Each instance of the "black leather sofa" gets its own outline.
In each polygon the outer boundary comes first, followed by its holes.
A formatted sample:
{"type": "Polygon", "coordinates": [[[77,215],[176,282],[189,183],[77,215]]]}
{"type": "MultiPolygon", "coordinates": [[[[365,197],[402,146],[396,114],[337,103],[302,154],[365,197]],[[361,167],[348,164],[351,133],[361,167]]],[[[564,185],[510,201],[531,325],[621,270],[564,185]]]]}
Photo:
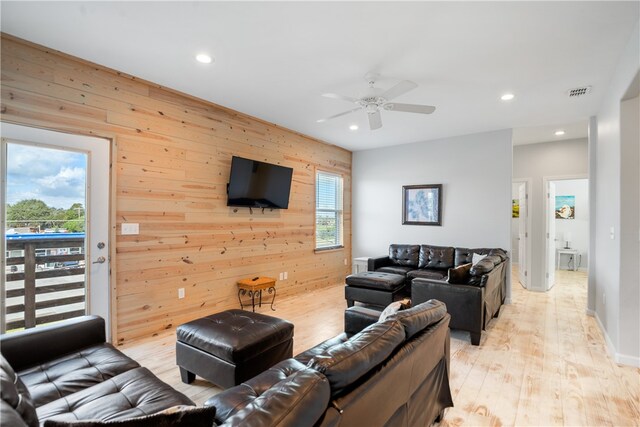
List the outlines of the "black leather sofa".
{"type": "Polygon", "coordinates": [[[2,393],[0,416],[3,425],[15,427],[36,427],[48,420],[63,421],[90,420],[121,420],[153,414],[178,405],[194,406],[192,401],[157,378],[149,371],[105,341],[105,324],[102,318],[95,316],[84,316],[56,324],[13,333],[0,336],[0,374],[2,393]]]}
{"type": "Polygon", "coordinates": [[[479,345],[482,333],[491,319],[498,316],[506,295],[507,254],[504,250],[497,248],[478,248],[472,249],[425,245],[405,245],[391,244],[388,256],[368,259],[368,271],[384,272],[404,275],[409,286],[411,299],[416,304],[435,298],[445,303],[451,316],[450,328],[469,332],[472,345],[479,345]],[[487,256],[469,269],[469,273],[462,282],[449,283],[449,270],[472,262],[473,253],[487,256]]]}
{"type": "Polygon", "coordinates": [[[449,315],[444,304],[438,301],[429,301],[398,313],[381,322],[375,322],[353,335],[343,333],[316,346],[290,359],[284,360],[256,377],[212,397],[204,405],[216,406],[216,423],[225,426],[292,426],[428,426],[441,417],[445,409],[453,405],[448,382],[449,362],[449,315]]]}

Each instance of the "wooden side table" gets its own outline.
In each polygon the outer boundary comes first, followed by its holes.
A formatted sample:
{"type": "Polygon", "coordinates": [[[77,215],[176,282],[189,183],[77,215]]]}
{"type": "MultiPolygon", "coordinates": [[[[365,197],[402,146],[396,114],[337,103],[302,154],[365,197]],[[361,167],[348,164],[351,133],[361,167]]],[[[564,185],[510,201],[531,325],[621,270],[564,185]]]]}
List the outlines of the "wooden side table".
{"type": "Polygon", "coordinates": [[[251,297],[252,311],[255,312],[255,302],[256,296],[258,297],[259,307],[261,307],[262,299],[262,291],[266,289],[269,294],[274,294],[271,303],[271,311],[276,311],[273,307],[276,296],[276,288],[275,290],[276,279],[267,277],[257,277],[255,280],[252,278],[243,279],[237,282],[238,289],[238,299],[243,310],[244,306],[242,302],[241,296],[247,295],[251,297]]]}

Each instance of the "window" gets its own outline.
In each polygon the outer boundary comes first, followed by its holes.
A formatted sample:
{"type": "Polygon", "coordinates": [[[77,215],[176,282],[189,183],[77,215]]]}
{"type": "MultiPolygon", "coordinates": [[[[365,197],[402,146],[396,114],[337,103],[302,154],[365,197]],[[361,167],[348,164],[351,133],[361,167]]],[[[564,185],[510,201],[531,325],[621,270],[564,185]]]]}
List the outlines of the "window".
{"type": "Polygon", "coordinates": [[[316,249],[323,250],[343,247],[343,181],[342,176],[326,172],[317,171],[316,176],[316,249]]]}

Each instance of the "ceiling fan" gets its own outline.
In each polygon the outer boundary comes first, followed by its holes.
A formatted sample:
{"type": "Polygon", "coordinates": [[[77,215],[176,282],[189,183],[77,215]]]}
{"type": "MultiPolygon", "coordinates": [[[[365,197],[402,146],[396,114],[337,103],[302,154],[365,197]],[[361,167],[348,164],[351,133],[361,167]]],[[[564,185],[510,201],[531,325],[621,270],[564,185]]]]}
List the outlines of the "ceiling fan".
{"type": "Polygon", "coordinates": [[[375,83],[379,75],[374,73],[365,74],[365,79],[368,83],[369,87],[362,97],[357,98],[331,93],[325,93],[321,95],[328,98],[347,101],[356,104],[358,107],[353,109],[322,119],[316,121],[320,123],[355,112],[362,110],[367,111],[370,129],[375,130],[382,127],[381,110],[416,113],[421,114],[432,114],[435,110],[435,106],[389,102],[394,99],[417,87],[417,84],[408,80],[404,80],[389,89],[385,90],[375,87],[375,83]]]}

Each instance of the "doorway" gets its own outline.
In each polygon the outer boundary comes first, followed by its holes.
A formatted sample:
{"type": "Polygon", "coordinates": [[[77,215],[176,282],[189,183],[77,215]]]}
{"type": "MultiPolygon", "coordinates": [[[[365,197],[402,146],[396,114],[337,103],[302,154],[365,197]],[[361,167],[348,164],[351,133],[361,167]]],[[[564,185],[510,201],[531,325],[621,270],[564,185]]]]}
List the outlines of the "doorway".
{"type": "Polygon", "coordinates": [[[525,289],[529,289],[529,270],[530,242],[529,237],[531,232],[530,228],[529,213],[529,190],[531,183],[531,179],[523,179],[521,180],[514,180],[512,184],[512,224],[511,222],[512,254],[513,264],[517,271],[517,276],[520,283],[525,289]]]}
{"type": "Polygon", "coordinates": [[[546,238],[545,253],[546,267],[545,282],[546,290],[552,289],[556,282],[556,273],[565,270],[571,275],[571,272],[586,271],[588,266],[589,230],[589,185],[587,176],[571,176],[569,177],[545,177],[546,201],[545,217],[546,221],[546,238]]]}
{"type": "Polygon", "coordinates": [[[5,332],[31,328],[87,314],[99,315],[105,319],[108,337],[110,333],[109,242],[110,140],[75,135],[3,123],[1,144],[2,166],[2,219],[6,232],[1,244],[5,255],[2,259],[3,272],[0,292],[1,304],[0,328],[5,332]]]}

